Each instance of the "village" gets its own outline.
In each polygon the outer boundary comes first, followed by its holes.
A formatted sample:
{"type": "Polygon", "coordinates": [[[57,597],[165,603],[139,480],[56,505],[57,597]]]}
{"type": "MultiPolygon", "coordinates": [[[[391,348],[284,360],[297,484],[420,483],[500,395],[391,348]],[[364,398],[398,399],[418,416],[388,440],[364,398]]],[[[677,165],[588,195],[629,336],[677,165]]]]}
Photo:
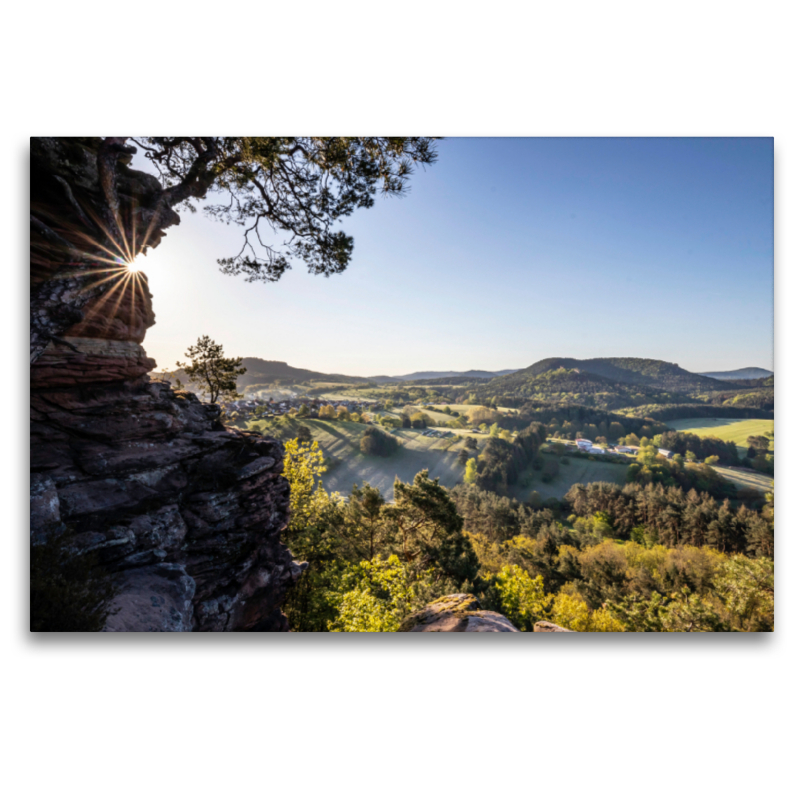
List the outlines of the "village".
{"type": "Polygon", "coordinates": [[[337,409],[344,408],[350,413],[360,413],[371,410],[377,403],[373,400],[340,400],[333,403],[329,400],[304,396],[276,399],[272,397],[255,399],[249,398],[236,400],[219,404],[223,411],[230,418],[235,414],[247,416],[256,419],[269,419],[289,414],[301,412],[303,416],[314,419],[319,417],[320,409],[324,406],[333,404],[337,409]]]}
{"type": "MultiPolygon", "coordinates": [[[[571,450],[589,454],[603,455],[616,454],[623,454],[636,456],[640,450],[640,446],[619,444],[615,445],[602,445],[595,443],[588,439],[578,438],[574,442],[554,439],[550,438],[549,441],[560,442],[564,444],[567,451],[571,450]]],[[[664,448],[658,448],[658,454],[670,460],[675,454],[674,452],[664,448]]]]}

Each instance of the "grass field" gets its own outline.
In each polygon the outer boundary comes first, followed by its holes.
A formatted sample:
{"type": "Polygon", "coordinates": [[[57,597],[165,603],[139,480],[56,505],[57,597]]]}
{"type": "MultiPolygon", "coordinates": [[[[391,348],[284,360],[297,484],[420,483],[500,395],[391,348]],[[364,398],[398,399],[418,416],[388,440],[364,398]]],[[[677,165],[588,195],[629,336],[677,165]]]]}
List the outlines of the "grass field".
{"type": "MultiPolygon", "coordinates": [[[[428,415],[435,423],[446,423],[451,421],[455,418],[447,414],[437,411],[433,411],[425,409],[421,406],[411,405],[409,407],[428,415]]],[[[386,414],[399,415],[406,406],[399,406],[393,408],[391,412],[385,412],[386,414]]]]}
{"type": "Polygon", "coordinates": [[[733,441],[740,450],[740,456],[743,456],[747,449],[747,438],[752,435],[767,435],[767,433],[774,433],[774,420],[766,419],[728,419],[706,418],[691,418],[671,421],[667,423],[673,429],[702,436],[716,437],[726,441],[733,441]]]}
{"type": "MultiPolygon", "coordinates": [[[[541,480],[542,472],[528,469],[515,486],[510,487],[510,493],[520,501],[526,500],[532,491],[536,490],[544,500],[551,497],[562,498],[575,483],[608,482],[624,486],[627,469],[627,465],[595,461],[582,458],[567,458],[569,464],[559,464],[559,474],[552,482],[546,483],[541,480]],[[527,476],[530,485],[522,485],[527,476]]],[[[557,460],[558,456],[543,455],[543,458],[557,460]]]]}
{"type": "Polygon", "coordinates": [[[774,491],[773,486],[773,479],[770,475],[726,467],[721,467],[715,466],[714,469],[723,477],[741,488],[755,489],[763,493],[774,491]]]}
{"type": "Polygon", "coordinates": [[[451,403],[449,404],[435,404],[434,407],[437,408],[445,408],[447,405],[453,411],[466,414],[470,410],[475,410],[476,406],[472,405],[451,403]]]}
{"type": "Polygon", "coordinates": [[[362,400],[365,398],[354,391],[349,393],[327,393],[319,395],[320,399],[329,401],[335,404],[336,401],[353,400],[362,400]]]}
{"type": "Polygon", "coordinates": [[[355,484],[369,483],[382,491],[387,500],[393,499],[392,487],[396,476],[405,482],[411,482],[419,470],[428,469],[431,478],[439,478],[443,486],[452,487],[463,478],[464,467],[456,461],[464,441],[454,442],[455,437],[439,438],[423,435],[419,430],[399,429],[395,435],[404,444],[392,457],[366,456],[359,451],[359,442],[367,426],[358,423],[309,419],[297,420],[280,419],[260,421],[252,426],[267,435],[282,439],[294,438],[301,423],[309,428],[314,439],[319,442],[326,457],[331,458],[334,463],[322,477],[325,490],[349,494],[355,484]]]}

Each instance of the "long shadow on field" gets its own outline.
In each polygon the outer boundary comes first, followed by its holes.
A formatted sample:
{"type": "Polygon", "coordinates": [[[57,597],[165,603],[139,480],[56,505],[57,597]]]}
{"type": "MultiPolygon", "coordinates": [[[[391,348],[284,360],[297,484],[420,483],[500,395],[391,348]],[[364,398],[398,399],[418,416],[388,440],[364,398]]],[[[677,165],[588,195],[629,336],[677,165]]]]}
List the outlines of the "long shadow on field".
{"type": "Polygon", "coordinates": [[[321,428],[332,436],[337,439],[344,440],[349,442],[351,437],[348,436],[339,429],[329,423],[325,423],[314,420],[316,426],[321,428]]]}

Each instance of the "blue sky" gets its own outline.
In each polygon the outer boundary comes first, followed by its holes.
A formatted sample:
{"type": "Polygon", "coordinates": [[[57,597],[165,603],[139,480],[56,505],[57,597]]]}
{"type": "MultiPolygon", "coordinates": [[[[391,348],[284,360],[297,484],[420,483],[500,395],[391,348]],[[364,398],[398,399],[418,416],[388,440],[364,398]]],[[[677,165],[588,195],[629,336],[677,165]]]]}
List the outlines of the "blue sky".
{"type": "Polygon", "coordinates": [[[773,140],[768,138],[723,139],[453,138],[438,143],[439,163],[415,174],[407,197],[376,200],[375,206],[344,220],[342,227],[356,238],[353,261],[345,273],[328,279],[311,276],[300,263],[277,284],[252,284],[219,274],[215,259],[238,252],[240,231],[189,213],[142,262],[153,292],[157,323],[148,333],[144,346],[161,368],[169,368],[202,333],[223,343],[227,354],[282,360],[299,367],[354,375],[401,374],[415,370],[520,369],[546,357],[636,356],[664,359],[694,371],[758,366],[772,369],[773,249],[773,140]]]}

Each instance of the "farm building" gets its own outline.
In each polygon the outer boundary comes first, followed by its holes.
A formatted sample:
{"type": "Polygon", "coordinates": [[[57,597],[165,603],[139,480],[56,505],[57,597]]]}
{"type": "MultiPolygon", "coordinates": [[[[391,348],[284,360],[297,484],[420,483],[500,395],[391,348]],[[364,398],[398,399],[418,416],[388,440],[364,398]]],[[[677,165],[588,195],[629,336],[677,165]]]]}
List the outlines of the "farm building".
{"type": "Polygon", "coordinates": [[[587,439],[576,439],[576,444],[579,450],[587,450],[591,448],[593,443],[587,439]]]}
{"type": "Polygon", "coordinates": [[[667,458],[671,458],[675,455],[674,452],[667,449],[659,448],[658,451],[659,454],[667,458]]]}

